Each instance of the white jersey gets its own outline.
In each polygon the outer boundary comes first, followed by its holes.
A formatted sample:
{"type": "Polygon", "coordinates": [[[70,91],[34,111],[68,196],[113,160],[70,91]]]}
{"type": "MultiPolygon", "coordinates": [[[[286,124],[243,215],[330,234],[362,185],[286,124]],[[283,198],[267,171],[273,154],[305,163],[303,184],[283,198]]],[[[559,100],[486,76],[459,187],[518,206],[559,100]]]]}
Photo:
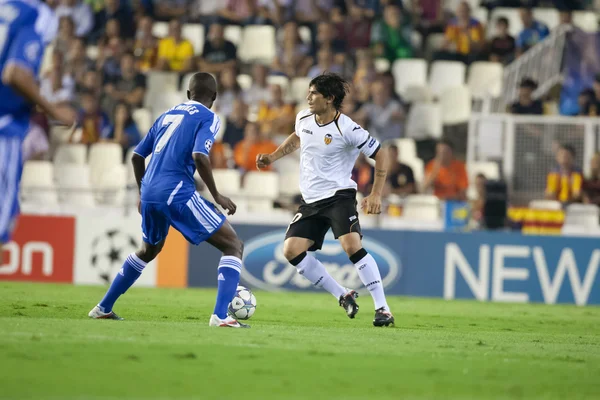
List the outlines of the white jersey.
{"type": "Polygon", "coordinates": [[[295,133],[300,139],[300,191],[305,202],[309,204],[324,199],[332,197],[337,191],[345,189],[357,189],[357,184],[351,178],[353,168],[360,152],[364,153],[368,157],[374,156],[380,148],[380,143],[365,130],[347,116],[339,112],[331,123],[321,125],[317,123],[315,115],[308,110],[303,110],[296,116],[295,133]]]}

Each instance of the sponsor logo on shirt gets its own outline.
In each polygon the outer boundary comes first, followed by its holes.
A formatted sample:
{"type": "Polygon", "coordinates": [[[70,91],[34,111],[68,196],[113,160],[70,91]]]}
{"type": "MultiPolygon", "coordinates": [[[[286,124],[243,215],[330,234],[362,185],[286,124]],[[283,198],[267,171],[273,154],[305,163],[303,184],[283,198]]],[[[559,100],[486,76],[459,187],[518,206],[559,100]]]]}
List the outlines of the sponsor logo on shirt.
{"type": "Polygon", "coordinates": [[[368,144],[368,147],[371,148],[375,145],[376,141],[377,142],[375,138],[371,138],[371,139],[368,144]]]}
{"type": "Polygon", "coordinates": [[[333,136],[330,134],[326,134],[324,138],[324,141],[326,145],[328,145],[332,142],[333,136]]]}
{"type": "Polygon", "coordinates": [[[306,133],[310,135],[314,134],[311,132],[313,131],[311,131],[307,129],[303,129],[302,132],[304,133],[306,133]]]}

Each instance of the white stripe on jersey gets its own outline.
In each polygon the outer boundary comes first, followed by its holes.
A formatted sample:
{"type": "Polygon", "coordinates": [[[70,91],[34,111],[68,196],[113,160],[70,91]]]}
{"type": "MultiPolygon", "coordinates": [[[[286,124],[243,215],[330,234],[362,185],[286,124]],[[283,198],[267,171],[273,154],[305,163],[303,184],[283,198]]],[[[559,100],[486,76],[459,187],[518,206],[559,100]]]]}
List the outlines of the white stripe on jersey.
{"type": "Polygon", "coordinates": [[[17,191],[18,181],[18,175],[20,148],[20,139],[15,137],[2,139],[0,136],[0,163],[2,170],[0,170],[0,182],[3,181],[4,185],[3,190],[4,194],[0,203],[0,232],[3,233],[7,231],[10,223],[10,216],[11,216],[17,191]]]}
{"type": "Polygon", "coordinates": [[[183,181],[180,181],[178,185],[176,187],[171,193],[167,201],[167,205],[170,205],[172,202],[174,197],[178,192],[181,188],[183,184],[183,181]]]}

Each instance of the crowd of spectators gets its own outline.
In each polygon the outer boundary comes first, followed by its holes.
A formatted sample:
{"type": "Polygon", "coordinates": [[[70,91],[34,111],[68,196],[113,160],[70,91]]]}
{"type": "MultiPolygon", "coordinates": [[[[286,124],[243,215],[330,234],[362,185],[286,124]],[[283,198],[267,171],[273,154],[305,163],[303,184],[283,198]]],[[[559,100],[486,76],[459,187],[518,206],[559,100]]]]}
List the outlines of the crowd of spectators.
{"type": "MultiPolygon", "coordinates": [[[[353,83],[343,110],[382,141],[403,137],[408,105],[394,91],[394,76],[390,73],[377,73],[374,60],[380,57],[392,62],[398,59],[424,56],[427,35],[444,32],[445,41],[433,59],[453,59],[469,63],[475,60],[491,60],[507,63],[550,33],[548,27],[533,19],[530,8],[520,10],[525,29],[516,38],[510,37],[508,19],[492,20],[497,32],[489,41],[484,34],[486,21],[474,19],[469,2],[459,2],[455,12],[445,9],[443,0],[69,0],[47,0],[59,18],[58,35],[47,51],[47,61],[41,75],[41,92],[49,101],[78,109],[78,130],[68,138],[69,142],[91,144],[102,141],[112,141],[121,144],[124,150],[136,145],[144,135],[132,117],[134,111],[143,106],[147,88],[146,74],[153,71],[172,71],[180,75],[199,70],[214,74],[220,84],[215,109],[226,121],[222,140],[213,146],[212,157],[213,167],[252,170],[256,154],[270,152],[292,131],[298,104],[290,102],[281,85],[267,83],[268,76],[314,77],[326,71],[339,73],[353,83]],[[276,56],[270,64],[245,65],[239,59],[237,46],[226,38],[225,25],[270,24],[276,26],[276,56]],[[204,24],[206,36],[202,50],[199,54],[182,33],[183,24],[191,22],[204,24]],[[168,34],[162,39],[152,34],[155,21],[168,22],[168,34]],[[242,72],[252,76],[252,85],[244,91],[236,78],[242,72]],[[310,38],[302,37],[300,28],[310,30],[310,38]],[[88,52],[89,45],[96,49],[96,55],[88,52]],[[422,39],[415,41],[415,31],[422,39]]],[[[387,192],[402,196],[426,189],[445,199],[465,199],[468,184],[464,164],[454,158],[452,145],[447,141],[437,145],[436,158],[427,165],[425,182],[415,182],[413,170],[398,161],[398,148],[392,147],[387,192]]],[[[51,124],[41,115],[35,115],[30,134],[24,146],[27,158],[50,158],[51,124]]],[[[537,113],[540,106],[531,96],[536,82],[523,81],[520,98],[511,110],[516,113],[537,113]]],[[[366,192],[372,182],[372,166],[361,157],[353,173],[361,191],[366,192]]],[[[599,108],[600,80],[580,98],[590,116],[599,108]]],[[[481,3],[489,7],[506,5],[502,0],[481,3]]],[[[561,21],[568,24],[570,11],[561,13],[561,21]]]]}

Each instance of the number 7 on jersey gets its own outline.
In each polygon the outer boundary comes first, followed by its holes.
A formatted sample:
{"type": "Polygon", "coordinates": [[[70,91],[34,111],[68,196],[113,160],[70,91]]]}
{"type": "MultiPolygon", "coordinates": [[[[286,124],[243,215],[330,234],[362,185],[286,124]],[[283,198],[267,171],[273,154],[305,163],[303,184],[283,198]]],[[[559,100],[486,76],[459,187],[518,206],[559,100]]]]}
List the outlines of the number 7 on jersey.
{"type": "Polygon", "coordinates": [[[156,145],[154,152],[155,154],[159,153],[165,147],[169,140],[181,123],[183,121],[184,115],[165,115],[162,122],[162,127],[168,125],[166,131],[156,145]]]}

